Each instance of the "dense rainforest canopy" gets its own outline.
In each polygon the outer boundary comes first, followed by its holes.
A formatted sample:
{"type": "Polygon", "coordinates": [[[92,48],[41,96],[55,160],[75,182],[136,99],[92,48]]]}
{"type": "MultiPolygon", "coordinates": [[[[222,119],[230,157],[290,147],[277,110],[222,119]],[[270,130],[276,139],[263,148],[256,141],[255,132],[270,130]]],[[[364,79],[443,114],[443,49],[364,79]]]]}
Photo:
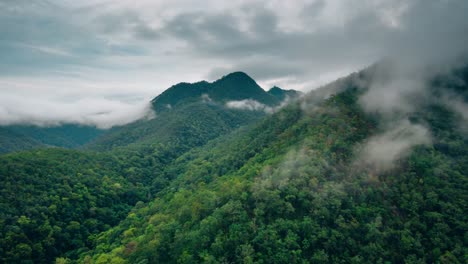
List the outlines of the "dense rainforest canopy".
{"type": "Polygon", "coordinates": [[[157,263],[467,263],[468,139],[465,120],[462,114],[445,101],[455,98],[467,103],[467,67],[432,79],[426,84],[425,97],[410,111],[391,114],[368,110],[360,101],[368,95],[373,80],[381,68],[374,66],[305,95],[270,114],[255,110],[227,108],[225,103],[231,100],[253,99],[271,107],[277,106],[284,97],[276,88],[264,94],[248,76],[237,72],[213,83],[182,84],[174,86],[152,102],[163,110],[155,119],[140,121],[102,134],[82,150],[39,149],[0,156],[0,261],[6,263],[157,263]],[[224,86],[229,90],[245,85],[249,87],[232,98],[217,97],[224,86]],[[178,90],[188,91],[188,100],[178,90]]]}

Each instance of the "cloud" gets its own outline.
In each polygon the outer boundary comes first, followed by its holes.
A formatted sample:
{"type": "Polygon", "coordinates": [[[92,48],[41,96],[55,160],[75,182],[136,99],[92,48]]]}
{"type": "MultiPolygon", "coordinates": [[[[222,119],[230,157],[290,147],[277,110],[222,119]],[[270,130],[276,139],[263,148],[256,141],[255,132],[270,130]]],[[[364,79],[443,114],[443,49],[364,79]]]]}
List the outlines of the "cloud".
{"type": "Polygon", "coordinates": [[[204,103],[212,103],[213,101],[208,94],[203,94],[202,93],[201,98],[204,103]]]}
{"type": "Polygon", "coordinates": [[[255,100],[249,99],[243,99],[245,100],[233,101],[229,101],[225,103],[226,107],[234,109],[248,110],[251,111],[262,111],[267,113],[271,113],[274,112],[274,108],[270,107],[255,100]]]}
{"type": "Polygon", "coordinates": [[[299,96],[298,98],[291,98],[291,97],[287,95],[284,99],[279,105],[272,107],[266,105],[257,101],[252,99],[236,100],[226,102],[225,105],[227,108],[254,111],[262,111],[268,114],[271,114],[276,112],[282,108],[290,103],[291,101],[298,100],[302,97],[299,96]]]}
{"type": "MultiPolygon", "coordinates": [[[[256,0],[224,1],[206,0],[203,5],[188,0],[160,1],[117,1],[97,0],[71,1],[67,0],[31,1],[20,0],[16,1],[0,1],[0,84],[0,95],[28,81],[30,97],[43,98],[34,86],[38,83],[50,83],[48,93],[65,93],[73,86],[73,95],[83,99],[99,90],[114,87],[115,94],[127,94],[131,97],[145,97],[149,94],[155,96],[177,82],[194,82],[206,78],[211,79],[235,70],[245,71],[263,85],[276,85],[290,89],[309,90],[364,67],[385,56],[406,58],[408,63],[429,57],[433,60],[443,61],[466,51],[468,23],[465,11],[468,7],[468,2],[463,0],[438,1],[408,0],[381,1],[377,0],[363,0],[358,4],[345,0],[264,1],[256,0]],[[86,83],[80,90],[77,84],[86,83]]],[[[79,108],[70,118],[85,111],[79,108]]]]}
{"type": "Polygon", "coordinates": [[[103,129],[107,129],[113,126],[124,125],[143,118],[153,118],[154,114],[149,103],[131,103],[113,99],[99,98],[82,98],[78,100],[65,101],[57,98],[27,98],[13,94],[4,94],[0,99],[0,125],[27,124],[50,127],[68,123],[93,126],[103,129]]]}
{"type": "Polygon", "coordinates": [[[364,145],[357,161],[357,163],[369,166],[379,172],[386,171],[395,167],[395,162],[399,159],[403,158],[410,153],[411,148],[418,145],[426,145],[431,143],[430,132],[423,125],[413,124],[405,120],[391,125],[382,133],[371,137],[364,145]]]}
{"type": "Polygon", "coordinates": [[[407,114],[415,111],[428,96],[428,74],[422,65],[407,65],[403,62],[399,60],[387,60],[379,63],[370,69],[371,79],[367,92],[359,98],[359,102],[367,112],[374,113],[379,113],[385,117],[390,116],[407,114]]]}
{"type": "MultiPolygon", "coordinates": [[[[365,112],[378,116],[380,132],[368,140],[360,150],[360,155],[357,160],[357,164],[372,168],[378,172],[386,171],[395,167],[396,161],[408,155],[413,147],[419,145],[428,145],[432,143],[429,129],[423,121],[410,122],[411,117],[424,116],[424,111],[431,111],[428,107],[434,105],[441,105],[459,114],[462,122],[462,129],[466,129],[463,125],[466,121],[468,106],[461,93],[450,93],[454,86],[464,85],[461,80],[455,74],[460,66],[460,60],[455,56],[440,57],[439,55],[425,55],[419,59],[420,53],[404,57],[397,56],[382,61],[368,68],[364,74],[363,80],[352,78],[351,81],[361,87],[364,92],[360,97],[359,102],[365,112]],[[442,79],[442,85],[435,84],[438,77],[442,79]]],[[[439,53],[444,53],[442,46],[439,53]]],[[[444,54],[451,54],[450,50],[444,54]]],[[[466,66],[466,61],[461,64],[466,66]]]]}

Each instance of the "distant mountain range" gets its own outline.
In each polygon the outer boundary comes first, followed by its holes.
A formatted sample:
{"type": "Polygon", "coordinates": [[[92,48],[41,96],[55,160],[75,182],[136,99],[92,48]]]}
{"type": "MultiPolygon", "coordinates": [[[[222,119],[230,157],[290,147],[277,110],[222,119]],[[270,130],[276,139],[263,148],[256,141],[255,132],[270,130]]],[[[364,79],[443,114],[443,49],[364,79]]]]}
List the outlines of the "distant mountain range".
{"type": "Polygon", "coordinates": [[[199,101],[201,97],[221,104],[231,101],[237,101],[249,99],[254,100],[262,104],[269,106],[279,105],[285,99],[286,95],[293,97],[298,97],[299,92],[292,90],[288,91],[275,87],[266,92],[249,76],[242,72],[233,72],[212,83],[204,81],[191,84],[189,83],[180,83],[171,87],[152,100],[153,105],[156,112],[161,112],[181,104],[193,101],[199,101]]]}
{"type": "Polygon", "coordinates": [[[300,92],[292,90],[284,90],[274,86],[266,93],[253,79],[243,72],[233,72],[212,83],[204,81],[193,83],[180,83],[169,88],[151,101],[153,109],[157,114],[157,118],[153,120],[147,120],[137,121],[131,124],[107,130],[98,129],[94,127],[69,124],[52,127],[41,127],[30,125],[22,125],[0,126],[0,153],[5,153],[30,149],[49,147],[75,148],[84,147],[95,149],[109,149],[147,141],[154,142],[168,140],[167,137],[171,137],[191,123],[195,125],[212,122],[206,129],[212,130],[212,133],[202,132],[198,133],[204,135],[211,134],[211,139],[235,128],[248,123],[263,116],[261,108],[256,111],[243,111],[226,107],[226,103],[245,100],[269,107],[277,106],[287,98],[293,99],[300,96],[300,92]]]}
{"type": "Polygon", "coordinates": [[[51,147],[76,148],[81,146],[89,142],[103,133],[104,131],[94,127],[68,124],[52,127],[42,127],[31,125],[20,125],[0,126],[0,154],[5,153],[24,150],[40,148],[51,147]]]}

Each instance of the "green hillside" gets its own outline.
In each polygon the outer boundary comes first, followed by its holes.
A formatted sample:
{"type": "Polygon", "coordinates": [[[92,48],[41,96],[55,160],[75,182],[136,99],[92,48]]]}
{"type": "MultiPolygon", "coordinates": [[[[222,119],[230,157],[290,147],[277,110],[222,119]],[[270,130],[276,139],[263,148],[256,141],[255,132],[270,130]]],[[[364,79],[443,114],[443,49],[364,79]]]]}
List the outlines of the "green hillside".
{"type": "Polygon", "coordinates": [[[0,126],[0,153],[6,153],[24,150],[47,147],[48,146],[70,148],[77,148],[84,145],[101,135],[105,131],[89,126],[83,126],[71,124],[63,124],[63,125],[52,127],[42,127],[30,125],[18,125],[0,126]]]}
{"type": "Polygon", "coordinates": [[[98,150],[109,150],[121,147],[134,147],[149,146],[154,148],[159,145],[174,144],[178,147],[187,149],[204,144],[209,140],[226,133],[242,125],[247,124],[264,116],[265,113],[239,110],[228,109],[221,105],[211,104],[200,102],[191,102],[179,106],[167,112],[162,113],[152,120],[142,120],[122,127],[118,127],[104,134],[88,144],[87,148],[98,150]]]}
{"type": "MultiPolygon", "coordinates": [[[[86,151],[69,151],[62,149],[46,149],[29,152],[21,152],[2,157],[0,161],[0,175],[2,182],[0,189],[5,194],[0,201],[4,207],[0,238],[2,261],[11,262],[28,259],[41,263],[48,263],[58,256],[73,258],[93,247],[95,235],[117,224],[139,200],[147,202],[159,191],[165,188],[172,179],[163,173],[165,166],[190,149],[204,145],[210,140],[254,122],[265,116],[265,112],[230,109],[219,103],[208,102],[200,100],[186,100],[169,111],[160,114],[152,120],[143,120],[124,126],[98,133],[85,127],[65,126],[54,128],[41,128],[30,126],[9,126],[7,132],[14,131],[19,135],[30,135],[17,139],[26,144],[28,139],[34,137],[37,141],[33,147],[47,147],[42,141],[54,146],[75,147],[74,142],[83,143],[94,137],[99,136],[86,146],[86,151]],[[24,226],[17,221],[28,220],[24,226]],[[92,150],[106,152],[96,154],[92,150]],[[72,213],[71,208],[78,209],[72,213]],[[36,199],[42,202],[36,204],[36,199]]],[[[254,86],[245,88],[253,97],[259,88],[263,94],[267,94],[252,81],[254,86]]],[[[14,146],[20,146],[19,151],[26,148],[13,141],[14,146]]],[[[11,134],[5,136],[6,141],[12,139],[11,134]]],[[[229,82],[223,82],[228,90],[229,82]]]]}
{"type": "Polygon", "coordinates": [[[22,134],[11,130],[5,127],[0,127],[0,154],[17,151],[24,150],[32,149],[45,146],[42,143],[32,138],[26,136],[22,134]]]}
{"type": "MultiPolygon", "coordinates": [[[[466,235],[467,230],[466,204],[468,183],[466,175],[468,160],[466,133],[458,128],[462,117],[437,101],[429,101],[418,111],[407,117],[413,125],[422,124],[429,126],[434,145],[416,145],[408,155],[397,159],[394,169],[381,171],[372,166],[356,163],[356,158],[368,139],[382,132],[383,120],[378,116],[367,116],[360,108],[356,101],[366,89],[343,80],[338,83],[346,86],[344,91],[317,104],[312,94],[301,103],[291,105],[249,130],[240,131],[187,154],[165,169],[165,175],[173,180],[169,187],[157,194],[155,199],[143,207],[134,209],[120,225],[98,236],[96,249],[82,256],[81,261],[87,263],[413,263],[465,263],[467,252],[466,235]],[[304,109],[305,102],[314,102],[304,109]]],[[[466,92],[466,86],[458,91],[466,92]]]]}
{"type": "Polygon", "coordinates": [[[52,263],[57,256],[65,254],[70,257],[76,258],[81,251],[86,250],[93,244],[93,236],[117,224],[137,202],[145,198],[144,188],[139,184],[133,184],[123,177],[122,164],[110,156],[54,148],[11,154],[0,156],[0,230],[0,263],[52,263]]]}
{"type": "Polygon", "coordinates": [[[182,96],[152,120],[144,120],[116,129],[102,136],[82,151],[50,149],[0,156],[0,204],[2,208],[0,222],[0,262],[51,263],[55,258],[58,263],[466,263],[468,223],[466,202],[468,194],[468,142],[465,118],[458,104],[466,103],[468,76],[466,67],[433,78],[413,111],[394,114],[363,111],[361,101],[370,89],[369,84],[383,66],[374,66],[334,82],[310,93],[270,115],[263,112],[229,109],[212,93],[206,101],[201,96],[182,96]]]}
{"type": "Polygon", "coordinates": [[[263,111],[247,111],[243,109],[232,109],[225,106],[225,102],[250,99],[266,105],[278,105],[280,101],[259,87],[246,73],[236,72],[227,75],[213,83],[209,83],[204,81],[192,84],[186,83],[180,83],[171,87],[152,100],[153,109],[156,113],[156,118],[149,120],[143,120],[121,127],[115,128],[99,137],[88,145],[89,149],[102,150],[109,150],[121,147],[139,147],[144,146],[152,148],[163,148],[180,149],[177,153],[205,144],[207,141],[229,132],[243,125],[249,124],[265,115],[263,111]]]}

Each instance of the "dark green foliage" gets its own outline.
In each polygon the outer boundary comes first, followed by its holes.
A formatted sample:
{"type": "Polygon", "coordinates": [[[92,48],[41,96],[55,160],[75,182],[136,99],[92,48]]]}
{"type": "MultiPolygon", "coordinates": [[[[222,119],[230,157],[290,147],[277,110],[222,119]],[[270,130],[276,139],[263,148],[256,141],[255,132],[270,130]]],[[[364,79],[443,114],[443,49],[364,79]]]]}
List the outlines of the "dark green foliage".
{"type": "MultiPolygon", "coordinates": [[[[108,151],[100,153],[53,150],[28,152],[0,157],[1,197],[0,239],[3,261],[36,260],[49,261],[59,256],[81,263],[466,263],[468,222],[466,201],[468,197],[468,141],[459,115],[438,101],[429,101],[408,118],[414,123],[423,124],[431,130],[433,144],[418,146],[396,161],[397,166],[390,170],[380,171],[359,162],[359,152],[368,139],[381,130],[381,118],[376,114],[371,117],[363,112],[357,102],[365,87],[355,85],[355,78],[365,82],[369,72],[355,74],[316,91],[263,119],[255,112],[227,110],[220,104],[184,99],[151,121],[142,121],[113,131],[89,147],[108,151]]],[[[246,78],[241,73],[228,78],[246,78]]]]}
{"type": "Polygon", "coordinates": [[[4,153],[31,149],[49,146],[72,148],[77,148],[89,142],[104,132],[105,131],[89,126],[84,126],[68,124],[52,127],[41,127],[29,125],[20,125],[0,126],[0,153],[4,153]]]}
{"type": "Polygon", "coordinates": [[[45,145],[34,139],[13,131],[5,127],[0,127],[0,154],[17,151],[32,149],[42,147],[45,145]]]}
{"type": "Polygon", "coordinates": [[[0,157],[0,209],[0,262],[7,263],[18,263],[22,260],[32,260],[36,263],[49,263],[58,256],[67,252],[67,256],[72,257],[92,246],[93,236],[117,224],[137,201],[144,199],[143,188],[132,185],[118,173],[121,165],[114,159],[101,155],[56,149],[43,149],[35,151],[7,155],[0,157]]]}
{"type": "Polygon", "coordinates": [[[178,107],[169,112],[165,112],[150,120],[141,121],[116,129],[104,135],[88,145],[88,148],[98,150],[110,150],[119,147],[134,147],[149,146],[153,149],[158,147],[158,145],[176,144],[178,148],[182,148],[189,149],[193,147],[203,145],[207,141],[241,126],[252,122],[264,116],[262,112],[257,112],[228,109],[222,106],[200,102],[193,102],[178,107]]]}
{"type": "Polygon", "coordinates": [[[21,126],[17,125],[8,127],[14,131],[29,136],[37,140],[46,145],[48,145],[60,147],[73,148],[81,146],[89,142],[101,134],[105,132],[105,130],[98,129],[92,126],[85,126],[69,124],[65,124],[58,126],[51,127],[21,126]]]}
{"type": "Polygon", "coordinates": [[[191,149],[202,146],[211,140],[228,133],[244,125],[254,122],[265,115],[261,112],[228,109],[222,106],[200,102],[193,102],[178,107],[169,112],[165,112],[153,120],[137,122],[115,130],[101,137],[87,147],[97,150],[113,150],[113,154],[128,166],[124,170],[131,182],[151,185],[151,194],[163,189],[172,178],[163,173],[165,167],[175,159],[191,149]]]}
{"type": "Polygon", "coordinates": [[[165,169],[167,177],[175,179],[148,206],[134,209],[132,216],[99,237],[97,248],[81,258],[101,263],[111,262],[134,263],[414,263],[463,263],[467,254],[465,237],[467,229],[466,205],[468,182],[465,174],[467,155],[458,151],[468,147],[463,137],[454,127],[455,123],[440,127],[448,109],[437,108],[419,113],[419,120],[429,123],[436,137],[435,142],[448,142],[444,151],[436,147],[418,147],[407,159],[401,160],[397,169],[381,173],[355,166],[355,151],[364,140],[374,133],[376,125],[374,118],[370,119],[362,113],[356,103],[360,90],[349,89],[304,112],[297,103],[288,107],[251,129],[242,130],[187,153],[165,169]]]}

